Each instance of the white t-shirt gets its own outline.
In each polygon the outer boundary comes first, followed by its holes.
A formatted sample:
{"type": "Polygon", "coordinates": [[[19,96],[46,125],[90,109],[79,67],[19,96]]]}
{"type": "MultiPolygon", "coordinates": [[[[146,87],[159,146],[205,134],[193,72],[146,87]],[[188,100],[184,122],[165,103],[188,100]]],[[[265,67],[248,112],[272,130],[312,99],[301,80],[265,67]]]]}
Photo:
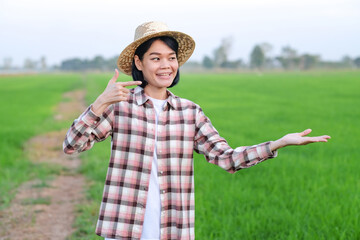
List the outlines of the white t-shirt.
{"type": "MultiPolygon", "coordinates": [[[[155,134],[155,139],[154,158],[152,162],[152,167],[149,185],[148,191],[148,195],[143,226],[141,240],[160,240],[160,215],[161,211],[160,192],[160,188],[157,175],[158,170],[156,149],[157,135],[157,130],[155,134]]],[[[156,115],[156,129],[158,125],[158,117],[159,113],[163,111],[163,108],[167,100],[162,100],[156,99],[149,97],[153,103],[155,109],[156,115]]],[[[105,238],[105,240],[117,240],[115,239],[105,238]]]]}

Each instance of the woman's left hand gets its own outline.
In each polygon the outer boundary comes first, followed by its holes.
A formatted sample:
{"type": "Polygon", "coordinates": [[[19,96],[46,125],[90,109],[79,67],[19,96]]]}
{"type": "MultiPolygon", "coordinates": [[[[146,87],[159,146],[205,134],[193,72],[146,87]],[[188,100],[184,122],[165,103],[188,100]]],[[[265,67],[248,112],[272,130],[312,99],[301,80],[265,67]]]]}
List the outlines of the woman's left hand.
{"type": "Polygon", "coordinates": [[[288,134],[277,140],[270,143],[270,147],[271,151],[274,151],[282,147],[288,146],[291,145],[305,145],[310,143],[319,142],[327,142],[327,140],[331,137],[327,135],[312,137],[305,137],[313,130],[309,129],[307,129],[302,132],[298,133],[292,133],[288,134]]]}

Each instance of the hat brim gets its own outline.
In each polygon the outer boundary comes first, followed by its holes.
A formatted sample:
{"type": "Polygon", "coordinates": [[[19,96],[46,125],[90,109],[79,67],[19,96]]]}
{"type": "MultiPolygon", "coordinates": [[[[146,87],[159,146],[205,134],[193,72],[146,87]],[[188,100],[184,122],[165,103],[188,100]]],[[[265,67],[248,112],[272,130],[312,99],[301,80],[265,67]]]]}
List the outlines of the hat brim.
{"type": "Polygon", "coordinates": [[[145,36],[136,40],[127,46],[121,53],[117,61],[117,65],[120,71],[127,75],[131,75],[132,69],[132,64],[134,56],[135,51],[141,44],[150,39],[155,37],[166,36],[173,37],[177,41],[179,45],[177,57],[179,66],[183,65],[190,57],[194,51],[195,47],[195,41],[188,35],[184,33],[175,31],[162,31],[145,36]]]}

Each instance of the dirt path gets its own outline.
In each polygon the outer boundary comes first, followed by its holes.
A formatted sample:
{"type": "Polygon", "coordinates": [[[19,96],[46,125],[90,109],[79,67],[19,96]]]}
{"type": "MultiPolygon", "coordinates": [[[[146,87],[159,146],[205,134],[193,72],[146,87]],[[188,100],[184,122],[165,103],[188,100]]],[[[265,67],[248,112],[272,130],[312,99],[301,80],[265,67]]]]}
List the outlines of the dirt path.
{"type": "MultiPolygon", "coordinates": [[[[67,130],[52,132],[37,136],[29,140],[24,148],[32,162],[52,165],[57,164],[61,169],[60,174],[47,181],[35,180],[24,183],[19,187],[16,195],[8,209],[0,213],[0,240],[44,240],[48,239],[55,240],[62,240],[67,238],[74,230],[72,226],[75,218],[75,206],[84,200],[84,194],[85,178],[76,172],[81,162],[77,155],[73,156],[65,155],[62,150],[62,143],[67,130]]],[[[54,117],[54,121],[59,121],[76,118],[85,108],[84,99],[85,91],[75,91],[64,94],[64,101],[59,104],[56,112],[59,114],[54,117]]]]}

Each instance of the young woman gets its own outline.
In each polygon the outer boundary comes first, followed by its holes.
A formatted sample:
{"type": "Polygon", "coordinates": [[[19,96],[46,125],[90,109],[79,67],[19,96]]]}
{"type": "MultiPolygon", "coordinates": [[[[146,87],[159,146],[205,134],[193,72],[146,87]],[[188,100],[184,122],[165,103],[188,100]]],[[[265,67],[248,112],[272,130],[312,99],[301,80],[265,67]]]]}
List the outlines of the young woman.
{"type": "Polygon", "coordinates": [[[305,137],[312,131],[308,129],[300,133],[288,134],[278,140],[267,142],[252,146],[245,146],[232,149],[218,133],[200,107],[191,101],[176,96],[167,89],[179,83],[179,67],[186,62],[194,51],[195,43],[191,37],[181,32],[170,31],[164,23],[150,22],[141,25],[136,29],[134,42],[124,49],[118,60],[118,67],[125,74],[132,75],[134,81],[126,82],[117,82],[119,74],[117,70],[104,91],[86,111],[73,123],[66,136],[64,143],[64,151],[69,154],[84,151],[91,148],[95,142],[104,140],[110,135],[112,139],[111,154],[96,231],[98,235],[111,239],[194,239],[194,197],[193,152],[204,154],[207,161],[216,165],[231,173],[253,166],[267,159],[275,157],[279,148],[291,145],[302,145],[315,142],[326,142],[329,136],[305,137]],[[141,85],[130,90],[125,87],[134,85],[141,85]]]}

